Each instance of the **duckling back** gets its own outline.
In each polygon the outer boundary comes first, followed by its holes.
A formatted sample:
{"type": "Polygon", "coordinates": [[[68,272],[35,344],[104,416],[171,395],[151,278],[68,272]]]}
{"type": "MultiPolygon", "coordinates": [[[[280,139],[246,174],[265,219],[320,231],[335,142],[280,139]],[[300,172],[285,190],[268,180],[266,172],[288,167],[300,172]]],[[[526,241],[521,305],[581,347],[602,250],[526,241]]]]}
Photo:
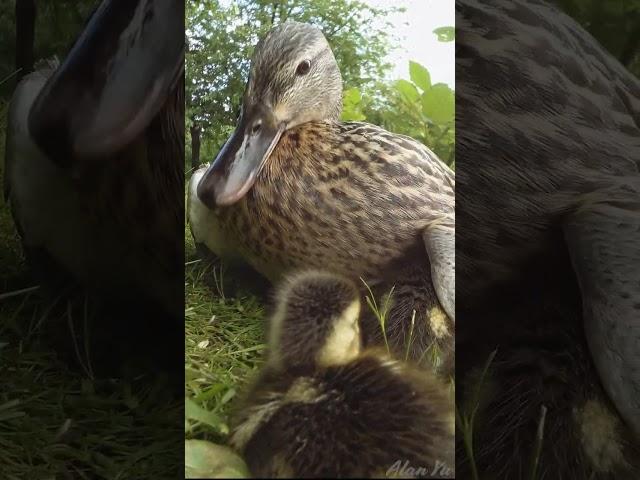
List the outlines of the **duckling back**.
{"type": "Polygon", "coordinates": [[[255,386],[235,422],[231,444],[243,454],[252,473],[259,477],[318,477],[329,478],[352,477],[378,477],[395,474],[402,476],[401,469],[413,468],[420,478],[437,478],[453,476],[453,448],[454,440],[452,402],[445,386],[436,379],[383,355],[369,352],[345,365],[310,371],[305,375],[274,370],[265,373],[255,386]]]}
{"type": "Polygon", "coordinates": [[[272,318],[269,342],[270,352],[265,367],[247,393],[235,416],[231,444],[244,455],[252,474],[263,477],[376,477],[390,475],[438,478],[453,476],[453,402],[447,387],[431,374],[397,360],[380,350],[360,350],[360,344],[343,340],[352,331],[345,326],[357,324],[359,315],[359,299],[356,287],[344,277],[320,272],[306,272],[287,278],[279,290],[276,311],[272,318]]]}

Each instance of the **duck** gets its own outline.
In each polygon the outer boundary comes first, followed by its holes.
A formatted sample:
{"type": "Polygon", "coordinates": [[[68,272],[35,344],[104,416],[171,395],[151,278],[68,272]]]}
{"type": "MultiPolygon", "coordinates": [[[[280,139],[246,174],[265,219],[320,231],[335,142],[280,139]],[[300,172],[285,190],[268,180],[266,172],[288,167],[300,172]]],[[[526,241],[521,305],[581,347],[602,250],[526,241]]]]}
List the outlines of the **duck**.
{"type": "Polygon", "coordinates": [[[453,353],[455,314],[455,175],[430,149],[409,137],[390,132],[378,126],[360,122],[341,122],[342,78],[332,50],[319,27],[289,20],[273,28],[255,47],[237,126],[215,159],[199,179],[195,194],[214,215],[207,248],[221,258],[239,257],[274,284],[295,268],[323,268],[358,281],[364,294],[370,289],[376,299],[393,293],[384,331],[373,313],[362,323],[366,344],[380,344],[384,337],[395,351],[403,354],[409,344],[411,359],[425,358],[425,352],[435,345],[445,356],[453,353]]]}
{"type": "Polygon", "coordinates": [[[122,2],[104,0],[94,12],[65,59],[42,62],[17,85],[9,106],[4,177],[4,197],[9,205],[28,260],[39,280],[57,292],[60,278],[79,287],[104,303],[130,302],[179,320],[183,315],[183,251],[184,51],[183,12],[179,2],[122,2]]]}
{"type": "Polygon", "coordinates": [[[434,373],[397,359],[382,349],[362,347],[359,325],[360,307],[360,290],[349,278],[326,271],[303,270],[289,274],[277,287],[272,315],[268,324],[268,352],[262,369],[233,410],[230,445],[243,456],[252,475],[264,478],[377,478],[388,475],[427,478],[452,478],[454,438],[453,401],[449,387],[434,373]]]}
{"type": "MultiPolygon", "coordinates": [[[[485,363],[488,353],[480,347],[484,344],[506,355],[498,366],[521,364],[518,378],[499,369],[493,385],[504,413],[516,412],[511,424],[487,421],[474,429],[474,438],[500,438],[505,442],[478,444],[492,451],[492,460],[508,467],[496,478],[517,478],[521,473],[513,442],[535,437],[541,400],[555,389],[546,380],[561,382],[560,397],[553,400],[559,420],[551,420],[550,447],[562,442],[562,448],[546,454],[545,467],[551,478],[623,478],[624,461],[635,457],[624,453],[624,448],[635,449],[640,441],[640,334],[638,289],[629,287],[640,283],[640,247],[638,241],[640,201],[640,82],[575,21],[549,2],[497,1],[490,6],[471,0],[457,0],[456,62],[463,82],[456,91],[457,122],[456,157],[458,178],[456,252],[458,291],[458,316],[465,326],[456,337],[456,375],[462,382],[485,363]],[[584,437],[577,433],[572,413],[593,398],[610,420],[605,423],[618,441],[593,443],[595,455],[609,455],[618,444],[617,470],[607,467],[590,475],[561,476],[567,458],[582,468],[590,468],[587,459],[576,455],[584,450],[584,437]],[[528,364],[510,351],[523,349],[530,342],[528,364]],[[548,361],[549,357],[563,359],[561,371],[548,361]],[[522,406],[529,398],[536,417],[522,406]],[[552,331],[541,340],[537,330],[552,331]],[[547,317],[558,323],[553,331],[547,317]],[[555,303],[542,310],[551,297],[555,303]]],[[[470,397],[472,388],[456,392],[470,397]]],[[[626,478],[637,478],[637,465],[633,471],[626,478]]]]}

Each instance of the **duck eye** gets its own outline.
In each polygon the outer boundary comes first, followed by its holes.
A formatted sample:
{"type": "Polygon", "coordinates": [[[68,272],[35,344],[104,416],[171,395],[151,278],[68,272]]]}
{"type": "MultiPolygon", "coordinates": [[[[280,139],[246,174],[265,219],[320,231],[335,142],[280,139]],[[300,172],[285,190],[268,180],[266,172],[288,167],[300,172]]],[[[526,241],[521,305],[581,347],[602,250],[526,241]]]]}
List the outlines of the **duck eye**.
{"type": "Polygon", "coordinates": [[[303,61],[299,63],[296,69],[296,74],[301,76],[307,74],[309,71],[311,66],[311,62],[308,60],[303,60],[303,61]]]}

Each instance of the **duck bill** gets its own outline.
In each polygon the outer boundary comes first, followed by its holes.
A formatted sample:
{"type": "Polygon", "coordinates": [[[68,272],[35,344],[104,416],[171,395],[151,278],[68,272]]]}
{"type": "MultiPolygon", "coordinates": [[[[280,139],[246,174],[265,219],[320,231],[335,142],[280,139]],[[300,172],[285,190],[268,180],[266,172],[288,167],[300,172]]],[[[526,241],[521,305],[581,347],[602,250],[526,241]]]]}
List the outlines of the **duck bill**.
{"type": "Polygon", "coordinates": [[[284,125],[265,125],[255,134],[248,132],[253,124],[241,118],[235,130],[201,180],[197,189],[197,194],[200,200],[211,209],[217,206],[227,206],[239,201],[253,186],[259,174],[278,142],[284,130],[284,125]]]}
{"type": "Polygon", "coordinates": [[[66,58],[46,83],[29,113],[29,130],[40,147],[61,163],[68,163],[73,158],[88,156],[107,156],[130,144],[147,127],[163,106],[180,81],[184,67],[184,2],[177,0],[104,0],[94,13],[66,58]]]}

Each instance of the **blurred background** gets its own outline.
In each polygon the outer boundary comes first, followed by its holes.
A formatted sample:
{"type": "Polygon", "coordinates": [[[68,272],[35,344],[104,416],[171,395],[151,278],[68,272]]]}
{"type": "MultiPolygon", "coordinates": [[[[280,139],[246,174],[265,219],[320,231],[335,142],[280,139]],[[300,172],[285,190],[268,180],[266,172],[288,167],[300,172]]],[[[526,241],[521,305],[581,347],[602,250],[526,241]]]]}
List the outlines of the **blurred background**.
{"type": "MultiPolygon", "coordinates": [[[[79,315],[57,311],[39,295],[39,286],[31,274],[21,246],[8,203],[0,195],[0,478],[4,480],[31,479],[53,480],[60,479],[173,478],[172,472],[183,470],[181,444],[176,445],[175,439],[182,440],[182,406],[166,402],[167,383],[153,383],[140,374],[112,378],[98,377],[92,368],[106,360],[79,339],[86,331],[89,314],[79,315]]],[[[64,58],[91,14],[100,2],[96,0],[0,0],[0,185],[3,181],[8,106],[17,82],[41,59],[64,58]],[[16,38],[16,26],[20,22],[21,38],[16,38]]],[[[109,341],[100,336],[99,340],[107,346],[109,341]]]]}

